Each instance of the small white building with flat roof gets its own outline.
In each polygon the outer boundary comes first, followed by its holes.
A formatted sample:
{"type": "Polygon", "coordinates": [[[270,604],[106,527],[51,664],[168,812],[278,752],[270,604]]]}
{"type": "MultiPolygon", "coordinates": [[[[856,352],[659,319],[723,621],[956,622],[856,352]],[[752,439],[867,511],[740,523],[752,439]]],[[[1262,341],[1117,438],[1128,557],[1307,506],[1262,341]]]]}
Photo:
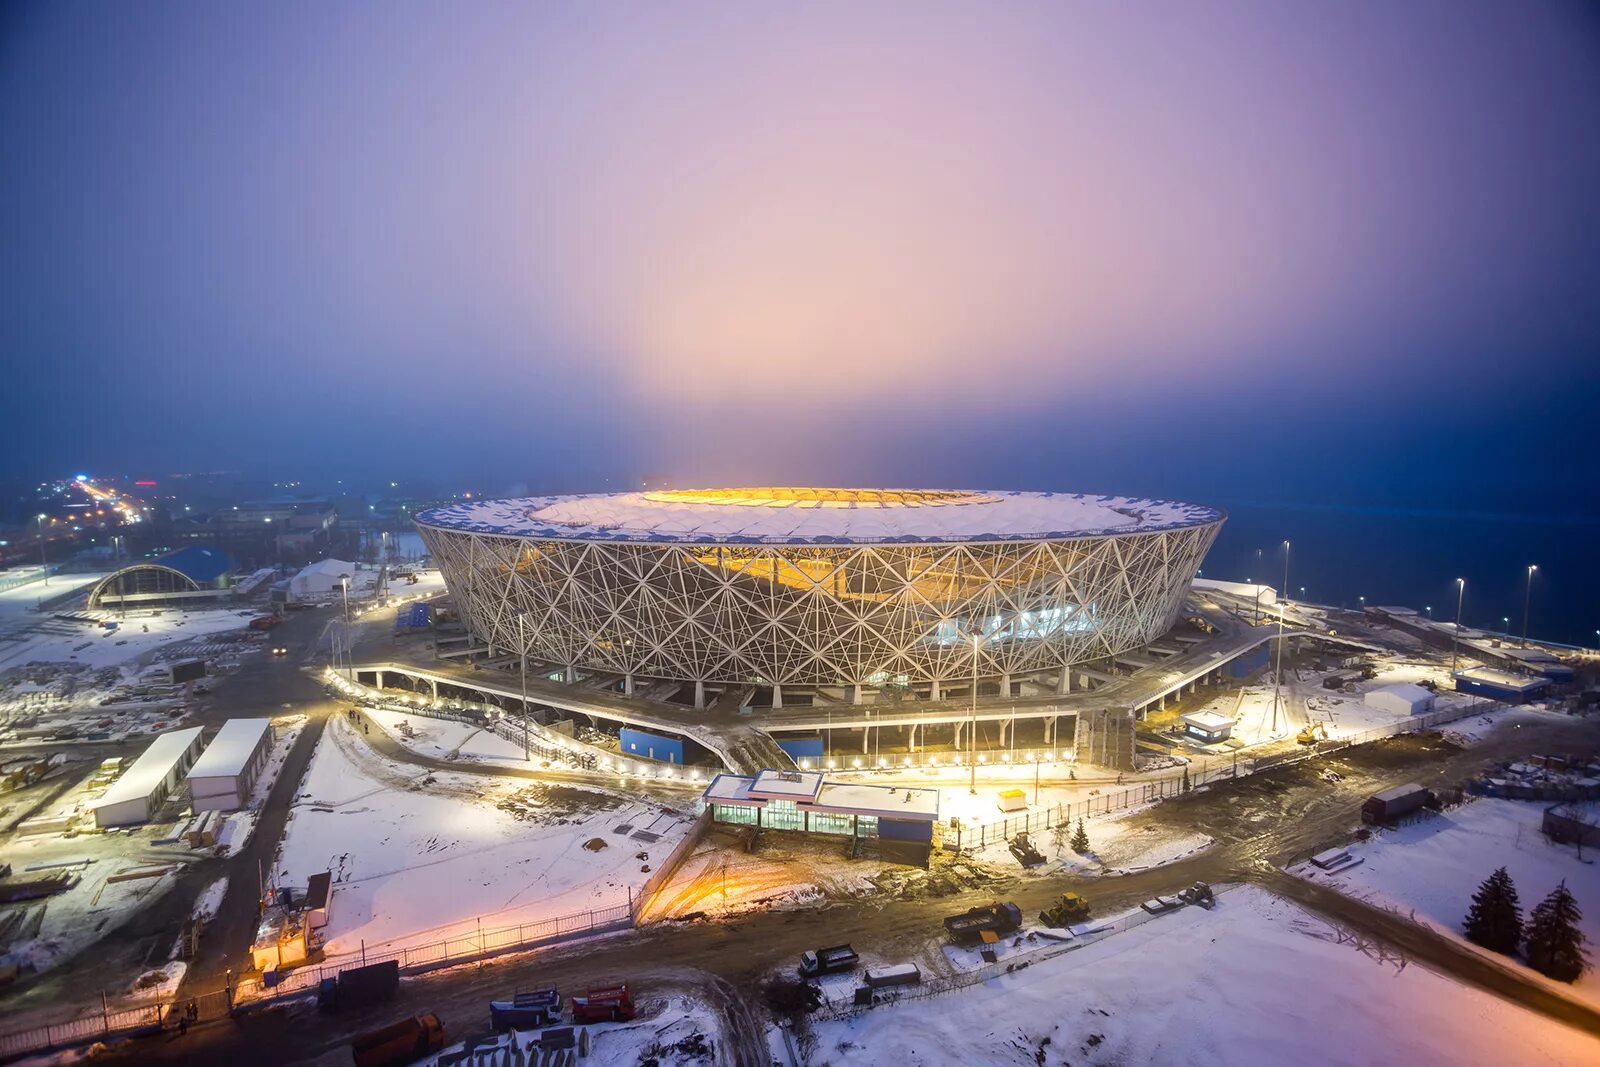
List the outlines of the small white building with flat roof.
{"type": "Polygon", "coordinates": [[[1365,694],[1363,701],[1367,706],[1398,716],[1410,716],[1424,714],[1434,709],[1436,700],[1435,694],[1426,688],[1412,683],[1398,683],[1377,688],[1365,694]]]}
{"type": "Polygon", "coordinates": [[[1199,711],[1182,715],[1181,719],[1185,735],[1207,744],[1218,743],[1229,739],[1235,723],[1234,719],[1214,711],[1199,711]]]}
{"type": "Polygon", "coordinates": [[[202,728],[194,727],[160,734],[136,761],[119,777],[93,805],[96,823],[101,828],[134,825],[149,821],[164,802],[183,782],[185,774],[201,750],[202,728]]]}
{"type": "Polygon", "coordinates": [[[194,811],[231,811],[245,806],[257,779],[271,752],[274,735],[269,718],[227,720],[187,774],[194,811]]]}

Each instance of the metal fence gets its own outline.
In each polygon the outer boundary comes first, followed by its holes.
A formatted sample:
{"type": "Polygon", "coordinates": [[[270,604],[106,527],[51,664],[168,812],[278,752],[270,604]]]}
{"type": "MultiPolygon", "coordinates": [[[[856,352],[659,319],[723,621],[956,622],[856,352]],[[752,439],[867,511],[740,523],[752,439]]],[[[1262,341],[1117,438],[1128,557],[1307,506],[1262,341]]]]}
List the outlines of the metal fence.
{"type": "Polygon", "coordinates": [[[1246,759],[1215,759],[1191,763],[1174,775],[1142,781],[1122,789],[1100,793],[1075,802],[1057,804],[980,823],[948,828],[943,836],[945,850],[979,849],[990,843],[1009,841],[1018,833],[1034,834],[1068,826],[1077,820],[1126,810],[1182,794],[1210,783],[1301,763],[1354,747],[1408,733],[1422,732],[1481,713],[1477,704],[1431,712],[1294,751],[1246,759]]]}

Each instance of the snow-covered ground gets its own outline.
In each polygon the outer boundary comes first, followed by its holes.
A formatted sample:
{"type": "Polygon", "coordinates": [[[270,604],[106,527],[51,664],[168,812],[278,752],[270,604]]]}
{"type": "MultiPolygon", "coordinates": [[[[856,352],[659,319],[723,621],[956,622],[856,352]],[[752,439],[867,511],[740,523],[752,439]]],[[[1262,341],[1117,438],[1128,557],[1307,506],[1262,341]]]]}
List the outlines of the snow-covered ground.
{"type": "MultiPolygon", "coordinates": [[[[1116,875],[1129,873],[1177,861],[1202,851],[1214,843],[1213,838],[1201,833],[1148,823],[1138,811],[1084,820],[1085,831],[1090,843],[1089,852],[1081,857],[1069,848],[1073,826],[1030,835],[1030,842],[1048,858],[1046,863],[1027,869],[1028,874],[1050,875],[1068,872],[1083,874],[1116,875]]],[[[1006,841],[990,843],[975,853],[976,859],[1015,871],[1019,869],[1006,841]]]]}
{"type": "Polygon", "coordinates": [[[1535,1067],[1600,1062],[1600,1041],[1418,967],[1395,970],[1335,941],[1334,932],[1304,910],[1258,889],[1246,888],[1223,895],[1213,912],[1187,908],[1083,947],[948,994],[876,1008],[845,1020],[814,1020],[814,1063],[947,1067],[952,1064],[1049,1065],[1167,1064],[1194,1067],[1283,1064],[1439,1064],[1535,1067]]]}
{"type": "Polygon", "coordinates": [[[418,754],[440,759],[457,759],[476,762],[513,762],[525,766],[523,748],[487,730],[471,724],[379,708],[368,708],[365,713],[397,742],[418,754]]]}
{"type": "Polygon", "coordinates": [[[0,591],[0,625],[21,619],[38,618],[41,601],[52,600],[67,593],[84,589],[105,577],[105,573],[53,574],[47,582],[37,581],[0,591]]]}
{"type": "MultiPolygon", "coordinates": [[[[1395,830],[1380,830],[1369,840],[1348,849],[1362,864],[1332,876],[1307,863],[1291,868],[1292,872],[1359,898],[1409,914],[1458,939],[1471,897],[1483,880],[1498,867],[1505,866],[1516,887],[1525,919],[1533,907],[1564,879],[1584,916],[1581,925],[1591,947],[1591,959],[1600,964],[1600,866],[1587,853],[1581,861],[1573,847],[1551,844],[1539,830],[1546,803],[1483,798],[1395,830]]],[[[1600,1003],[1600,974],[1593,969],[1570,987],[1587,999],[1600,1003]]]]}
{"type": "Polygon", "coordinates": [[[649,876],[643,867],[660,862],[686,831],[691,816],[619,794],[594,789],[416,771],[387,761],[368,749],[347,721],[335,715],[324,733],[293,808],[277,866],[276,884],[303,888],[312,873],[334,871],[335,893],[325,937],[330,955],[387,942],[422,944],[475,933],[480,918],[485,931],[626,903],[649,876]],[[640,831],[660,836],[654,842],[635,837],[640,831]]]}
{"type": "Polygon", "coordinates": [[[208,920],[215,916],[220,907],[227,889],[229,880],[227,876],[221,876],[210,883],[199,895],[192,911],[194,918],[208,920]]]}
{"type": "Polygon", "coordinates": [[[247,628],[250,612],[221,608],[183,612],[169,609],[160,614],[131,611],[126,618],[106,616],[120,623],[116,630],[105,630],[91,624],[47,618],[36,623],[10,628],[0,639],[0,667],[33,662],[69,662],[98,667],[126,664],[169,644],[247,628]]]}

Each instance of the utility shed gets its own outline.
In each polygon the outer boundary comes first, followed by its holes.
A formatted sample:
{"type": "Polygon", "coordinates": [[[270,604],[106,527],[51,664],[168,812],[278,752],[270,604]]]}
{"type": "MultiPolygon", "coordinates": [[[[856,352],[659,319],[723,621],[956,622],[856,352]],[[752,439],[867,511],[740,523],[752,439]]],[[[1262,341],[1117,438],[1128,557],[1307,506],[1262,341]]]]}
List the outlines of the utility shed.
{"type": "Polygon", "coordinates": [[[1181,716],[1184,731],[1188,736],[1209,744],[1229,740],[1235,722],[1232,718],[1212,711],[1199,711],[1181,716]]]}
{"type": "Polygon", "coordinates": [[[1363,702],[1369,707],[1399,716],[1421,715],[1434,710],[1435,694],[1422,686],[1409,683],[1400,683],[1377,688],[1364,695],[1363,702]]]}
{"type": "Polygon", "coordinates": [[[140,824],[150,820],[160,806],[180,784],[201,748],[202,728],[196,727],[159,735],[137,760],[114,782],[94,805],[96,824],[102,828],[140,824]]]}
{"type": "Polygon", "coordinates": [[[307,928],[314,930],[326,926],[329,916],[333,892],[331,880],[331,872],[321,872],[310,876],[304,902],[307,928]]]}
{"type": "Polygon", "coordinates": [[[243,807],[247,803],[256,780],[271,751],[273,736],[270,719],[228,719],[189,772],[187,778],[195,811],[230,811],[243,807]]]}

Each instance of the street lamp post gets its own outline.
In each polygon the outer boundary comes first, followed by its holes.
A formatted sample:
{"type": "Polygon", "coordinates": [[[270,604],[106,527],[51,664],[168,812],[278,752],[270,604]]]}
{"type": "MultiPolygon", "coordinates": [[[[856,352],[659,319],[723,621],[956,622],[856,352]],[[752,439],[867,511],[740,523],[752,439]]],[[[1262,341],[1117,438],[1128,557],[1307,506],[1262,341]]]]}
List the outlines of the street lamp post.
{"type": "Polygon", "coordinates": [[[1453,677],[1457,669],[1459,637],[1461,626],[1462,607],[1464,602],[1464,590],[1465,582],[1464,577],[1459,577],[1456,581],[1458,586],[1458,605],[1452,639],[1452,656],[1451,673],[1453,677]]]}
{"type": "MultiPolygon", "coordinates": [[[[1254,620],[1255,624],[1259,624],[1260,618],[1260,587],[1257,583],[1255,602],[1255,616],[1254,620]]],[[[1257,564],[1256,573],[1262,573],[1262,564],[1263,550],[1257,547],[1256,552],[1257,564]]],[[[1256,581],[1252,578],[1252,582],[1256,581]]]]}
{"type": "Polygon", "coordinates": [[[978,684],[978,662],[980,633],[973,632],[973,672],[969,716],[969,763],[970,775],[969,794],[976,796],[976,760],[975,741],[976,719],[976,699],[978,684]]]}
{"type": "Polygon", "coordinates": [[[44,530],[44,522],[47,516],[42,513],[37,516],[38,528],[38,538],[41,557],[41,565],[44,572],[44,584],[48,586],[49,575],[46,554],[46,544],[44,530]]]}
{"type": "Polygon", "coordinates": [[[518,622],[520,654],[521,711],[524,739],[524,761],[531,761],[530,748],[527,685],[527,642],[525,632],[525,614],[521,612],[516,615],[518,622]]]}
{"type": "MultiPolygon", "coordinates": [[[[1279,605],[1279,619],[1275,674],[1272,731],[1275,735],[1278,728],[1278,718],[1282,679],[1282,662],[1284,639],[1284,625],[1287,603],[1279,605]]],[[[1286,539],[1283,543],[1284,559],[1284,598],[1287,602],[1289,567],[1290,541],[1286,539]]]]}
{"type": "Polygon", "coordinates": [[[1533,575],[1538,569],[1537,565],[1530,564],[1526,569],[1526,581],[1523,630],[1522,631],[1521,647],[1526,648],[1529,628],[1529,616],[1531,604],[1531,586],[1533,575]]]}
{"type": "Polygon", "coordinates": [[[353,660],[351,653],[349,604],[348,603],[348,576],[340,576],[343,607],[344,629],[344,640],[347,675],[353,683],[353,660]]]}

